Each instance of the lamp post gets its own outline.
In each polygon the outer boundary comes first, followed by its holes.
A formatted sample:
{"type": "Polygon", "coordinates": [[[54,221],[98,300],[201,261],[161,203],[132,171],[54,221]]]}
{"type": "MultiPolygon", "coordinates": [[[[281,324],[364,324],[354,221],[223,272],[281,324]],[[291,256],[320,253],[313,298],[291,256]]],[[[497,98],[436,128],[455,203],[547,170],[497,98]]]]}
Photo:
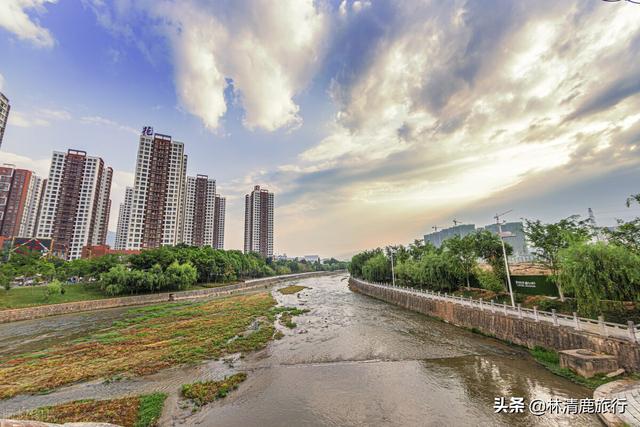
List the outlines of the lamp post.
{"type": "Polygon", "coordinates": [[[501,242],[504,260],[506,273],[510,296],[512,307],[515,308],[515,304],[511,281],[510,276],[509,266],[506,251],[506,249],[503,237],[505,237],[503,234],[501,225],[502,225],[501,217],[511,212],[512,210],[507,211],[501,214],[496,214],[495,219],[496,219],[496,223],[498,227],[498,233],[501,242]]]}

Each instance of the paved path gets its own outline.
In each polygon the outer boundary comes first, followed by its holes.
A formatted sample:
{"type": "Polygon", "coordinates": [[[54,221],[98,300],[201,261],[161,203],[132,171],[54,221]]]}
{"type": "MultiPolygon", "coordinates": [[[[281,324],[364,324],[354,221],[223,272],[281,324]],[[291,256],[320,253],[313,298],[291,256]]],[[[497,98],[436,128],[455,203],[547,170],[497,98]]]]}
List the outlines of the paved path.
{"type": "Polygon", "coordinates": [[[626,399],[628,404],[625,412],[621,414],[602,414],[600,416],[607,426],[611,427],[616,426],[640,426],[640,381],[634,380],[621,380],[605,384],[594,391],[594,399],[626,399]]]}

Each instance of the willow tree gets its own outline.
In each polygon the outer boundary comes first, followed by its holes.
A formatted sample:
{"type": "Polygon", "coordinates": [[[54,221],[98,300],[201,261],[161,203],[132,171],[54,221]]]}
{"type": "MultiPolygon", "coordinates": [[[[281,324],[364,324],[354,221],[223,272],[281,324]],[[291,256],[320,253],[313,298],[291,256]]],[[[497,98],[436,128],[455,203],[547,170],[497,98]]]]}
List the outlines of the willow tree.
{"type": "Polygon", "coordinates": [[[580,220],[578,216],[572,216],[555,223],[546,224],[539,221],[525,220],[525,235],[534,248],[533,252],[538,258],[551,272],[551,278],[556,284],[561,301],[565,301],[564,292],[561,282],[558,280],[559,266],[559,254],[561,250],[569,248],[571,245],[578,244],[585,242],[590,238],[592,232],[588,220],[580,220]]]}
{"type": "Polygon", "coordinates": [[[578,310],[581,314],[591,316],[599,314],[602,310],[601,301],[605,299],[617,301],[640,301],[640,257],[628,249],[620,246],[602,243],[591,244],[585,243],[579,243],[562,250],[558,253],[558,261],[559,273],[557,279],[564,289],[570,289],[574,292],[578,306],[578,310]]]}

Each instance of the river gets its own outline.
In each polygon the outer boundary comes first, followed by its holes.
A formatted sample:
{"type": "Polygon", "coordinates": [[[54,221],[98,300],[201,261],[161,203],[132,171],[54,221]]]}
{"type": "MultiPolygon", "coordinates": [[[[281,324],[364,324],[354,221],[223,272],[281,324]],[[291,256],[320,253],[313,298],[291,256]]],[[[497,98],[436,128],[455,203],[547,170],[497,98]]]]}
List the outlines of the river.
{"type": "MultiPolygon", "coordinates": [[[[494,414],[493,406],[495,397],[524,397],[525,401],[592,397],[590,391],[552,374],[540,366],[524,351],[502,343],[350,291],[347,287],[347,275],[333,275],[293,281],[309,288],[296,295],[283,295],[273,290],[280,304],[310,309],[310,313],[294,318],[299,327],[292,330],[284,329],[285,337],[270,344],[267,349],[231,363],[211,362],[195,367],[171,369],[145,378],[108,383],[97,381],[64,388],[45,396],[19,396],[0,403],[0,413],[76,399],[96,397],[105,398],[161,390],[171,393],[161,425],[240,426],[279,426],[288,425],[321,426],[526,426],[530,425],[601,426],[594,415],[538,417],[530,414],[494,414]],[[183,408],[176,395],[181,383],[222,377],[237,370],[248,372],[248,380],[227,398],[193,412],[183,408]]],[[[19,330],[51,330],[44,325],[54,322],[68,324],[80,314],[35,321],[27,327],[25,322],[13,324],[19,330]]],[[[106,322],[112,312],[116,318],[125,312],[105,311],[100,318],[106,322]]],[[[70,337],[78,335],[78,329],[71,327],[66,329],[70,337]]],[[[8,336],[1,325],[0,340],[8,336]]]]}

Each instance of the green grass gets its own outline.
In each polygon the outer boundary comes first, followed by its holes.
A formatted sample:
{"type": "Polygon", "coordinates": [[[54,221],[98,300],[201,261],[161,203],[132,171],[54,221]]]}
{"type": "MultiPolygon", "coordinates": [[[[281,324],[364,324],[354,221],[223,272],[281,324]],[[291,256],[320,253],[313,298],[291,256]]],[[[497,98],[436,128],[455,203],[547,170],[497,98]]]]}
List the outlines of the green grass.
{"type": "Polygon", "coordinates": [[[238,388],[239,384],[245,381],[247,377],[246,373],[238,373],[219,381],[198,382],[191,384],[186,384],[182,386],[181,393],[182,397],[191,400],[197,406],[203,406],[216,400],[224,398],[232,391],[238,388]]]}
{"type": "Polygon", "coordinates": [[[95,283],[89,284],[79,284],[65,285],[65,294],[46,296],[46,286],[17,287],[11,288],[8,292],[4,289],[0,289],[0,310],[12,309],[44,305],[73,302],[79,301],[109,298],[99,290],[99,284],[95,283]]]}
{"type": "MultiPolygon", "coordinates": [[[[564,378],[568,379],[573,382],[591,389],[595,389],[600,386],[607,383],[621,379],[622,377],[607,378],[605,375],[601,374],[595,376],[591,378],[586,378],[579,375],[569,369],[560,367],[559,358],[559,354],[555,351],[538,346],[529,351],[533,358],[553,373],[564,378]]],[[[635,375],[625,376],[625,378],[629,378],[638,379],[640,376],[633,374],[635,375]]]]}
{"type": "Polygon", "coordinates": [[[285,287],[278,290],[281,294],[286,295],[296,294],[297,293],[305,289],[310,289],[310,288],[303,286],[291,285],[286,287],[285,287]]]}
{"type": "MultiPolygon", "coordinates": [[[[4,289],[0,289],[0,310],[14,309],[45,305],[111,298],[114,298],[101,292],[99,283],[89,283],[87,284],[69,284],[64,286],[65,294],[46,296],[46,286],[15,287],[7,291],[4,289]]],[[[207,288],[206,286],[198,285],[187,288],[187,290],[198,290],[207,288]]],[[[125,297],[131,295],[119,295],[118,297],[125,297]]]]}
{"type": "Polygon", "coordinates": [[[113,326],[70,342],[64,342],[50,347],[45,351],[36,351],[18,356],[0,357],[0,400],[19,394],[46,392],[68,384],[99,378],[109,379],[119,375],[128,376],[145,375],[176,365],[189,364],[219,358],[230,354],[251,352],[265,347],[274,336],[276,331],[273,324],[277,315],[272,309],[276,302],[269,292],[198,302],[168,303],[130,310],[127,317],[113,324],[113,326]]]}
{"type": "Polygon", "coordinates": [[[166,397],[168,396],[163,393],[155,393],[150,395],[140,396],[140,405],[138,411],[138,417],[134,426],[135,427],[148,427],[155,426],[161,415],[166,397]]]}
{"type": "Polygon", "coordinates": [[[154,393],[149,395],[107,400],[80,400],[53,406],[42,407],[34,410],[13,416],[14,419],[46,422],[59,424],[79,422],[102,423],[109,423],[129,427],[155,427],[161,415],[165,400],[167,395],[163,393],[154,393]]]}

